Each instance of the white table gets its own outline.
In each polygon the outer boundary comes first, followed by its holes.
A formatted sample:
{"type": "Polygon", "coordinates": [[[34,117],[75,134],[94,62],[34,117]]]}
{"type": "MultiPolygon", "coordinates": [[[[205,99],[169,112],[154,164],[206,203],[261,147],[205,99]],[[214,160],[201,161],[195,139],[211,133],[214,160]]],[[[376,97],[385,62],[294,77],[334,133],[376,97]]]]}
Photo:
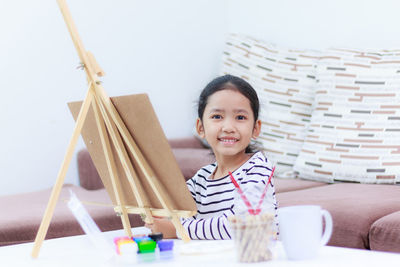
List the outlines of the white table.
{"type": "MultiPolygon", "coordinates": [[[[301,266],[333,266],[337,267],[342,266],[349,266],[353,267],[360,266],[400,266],[400,254],[393,253],[375,252],[370,251],[326,246],[321,249],[318,258],[312,260],[302,261],[287,261],[280,242],[278,242],[275,249],[276,257],[274,260],[268,262],[254,263],[240,263],[236,262],[235,254],[232,241],[191,241],[188,245],[179,240],[175,240],[174,258],[165,261],[157,260],[150,263],[146,262],[139,264],[143,266],[213,266],[226,267],[235,266],[301,266]]],[[[30,254],[34,243],[29,243],[11,246],[0,247],[0,266],[71,266],[75,267],[84,266],[133,266],[138,265],[134,257],[130,258],[115,256],[110,260],[106,261],[99,250],[94,246],[86,235],[54,239],[44,241],[38,259],[31,259],[30,254]]],[[[111,242],[113,238],[124,235],[122,229],[117,231],[104,232],[104,237],[111,242]]],[[[147,233],[148,229],[141,227],[132,229],[133,234],[147,233]]]]}

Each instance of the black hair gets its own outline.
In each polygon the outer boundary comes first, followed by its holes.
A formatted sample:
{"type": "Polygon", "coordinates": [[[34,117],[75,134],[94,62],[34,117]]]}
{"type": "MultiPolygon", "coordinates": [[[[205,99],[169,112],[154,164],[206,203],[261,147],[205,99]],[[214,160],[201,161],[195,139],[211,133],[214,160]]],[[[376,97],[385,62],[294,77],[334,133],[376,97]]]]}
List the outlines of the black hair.
{"type": "MultiPolygon", "coordinates": [[[[258,121],[259,109],[259,100],[256,92],[252,86],[248,82],[243,79],[239,77],[227,74],[227,75],[220,76],[214,79],[206,85],[206,86],[202,91],[199,98],[198,105],[198,117],[202,122],[205,108],[208,102],[209,97],[216,92],[223,90],[235,90],[239,92],[249,100],[251,108],[253,112],[254,118],[254,122],[258,121]]],[[[249,145],[246,149],[246,153],[250,153],[253,152],[253,148],[249,145]]]]}

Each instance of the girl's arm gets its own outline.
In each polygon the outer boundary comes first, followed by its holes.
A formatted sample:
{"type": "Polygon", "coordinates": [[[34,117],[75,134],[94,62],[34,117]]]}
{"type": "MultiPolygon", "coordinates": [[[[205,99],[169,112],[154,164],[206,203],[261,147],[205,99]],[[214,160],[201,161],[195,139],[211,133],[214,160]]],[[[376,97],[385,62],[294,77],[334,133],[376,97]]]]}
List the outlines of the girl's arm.
{"type": "MultiPolygon", "coordinates": [[[[212,240],[231,239],[231,234],[230,230],[228,226],[227,215],[223,214],[223,215],[217,217],[213,217],[208,219],[195,219],[193,218],[181,219],[181,222],[184,228],[188,233],[191,239],[202,239],[200,240],[208,239],[212,240]]],[[[145,224],[145,227],[149,228],[153,233],[159,232],[163,233],[163,238],[177,238],[177,233],[175,228],[171,221],[167,219],[163,218],[153,218],[154,222],[153,224],[145,224]]]]}
{"type": "MultiPolygon", "coordinates": [[[[212,217],[205,219],[199,219],[195,216],[190,218],[181,218],[182,225],[188,233],[189,237],[192,239],[208,239],[212,240],[225,239],[231,239],[231,234],[230,230],[228,226],[228,222],[227,217],[233,215],[234,213],[231,208],[228,207],[223,213],[218,213],[222,215],[212,217]]],[[[188,189],[196,201],[196,183],[194,178],[187,180],[188,189]]],[[[196,173],[195,177],[198,175],[196,173]]]]}
{"type": "Polygon", "coordinates": [[[222,215],[221,216],[213,217],[205,219],[199,219],[191,218],[181,219],[181,223],[188,233],[190,238],[193,239],[219,240],[222,239],[231,239],[232,235],[228,225],[227,217],[233,214],[233,211],[229,210],[222,215]]]}

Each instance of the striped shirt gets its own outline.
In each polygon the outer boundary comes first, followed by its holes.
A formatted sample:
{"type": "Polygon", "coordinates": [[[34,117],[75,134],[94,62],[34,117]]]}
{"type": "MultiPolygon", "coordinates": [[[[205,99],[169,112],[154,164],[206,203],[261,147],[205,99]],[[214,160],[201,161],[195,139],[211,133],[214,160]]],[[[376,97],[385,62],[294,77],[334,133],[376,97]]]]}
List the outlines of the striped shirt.
{"type": "MultiPolygon", "coordinates": [[[[231,180],[229,175],[218,179],[212,179],[211,177],[217,167],[217,163],[213,163],[202,168],[192,178],[187,181],[188,188],[196,203],[197,209],[197,214],[191,218],[181,219],[182,225],[187,231],[191,239],[231,239],[232,235],[229,229],[227,218],[232,215],[247,211],[241,199],[235,198],[235,188],[231,180]]],[[[261,152],[257,152],[247,161],[240,167],[232,173],[234,177],[249,200],[255,208],[271,174],[272,165],[261,152]]],[[[265,199],[261,208],[263,212],[266,211],[274,213],[276,218],[277,203],[275,197],[274,182],[272,178],[265,199]]]]}

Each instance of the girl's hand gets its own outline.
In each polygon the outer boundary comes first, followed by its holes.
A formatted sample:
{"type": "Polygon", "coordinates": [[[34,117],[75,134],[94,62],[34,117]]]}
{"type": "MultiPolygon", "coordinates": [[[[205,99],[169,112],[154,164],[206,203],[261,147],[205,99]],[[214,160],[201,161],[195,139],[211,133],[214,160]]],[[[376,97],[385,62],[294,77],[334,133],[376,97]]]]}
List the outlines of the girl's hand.
{"type": "Polygon", "coordinates": [[[174,226],[171,221],[165,218],[153,218],[154,223],[151,224],[147,223],[146,222],[145,227],[149,228],[153,233],[155,233],[159,232],[163,233],[163,238],[167,239],[176,238],[177,238],[176,234],[176,230],[174,226]]]}

